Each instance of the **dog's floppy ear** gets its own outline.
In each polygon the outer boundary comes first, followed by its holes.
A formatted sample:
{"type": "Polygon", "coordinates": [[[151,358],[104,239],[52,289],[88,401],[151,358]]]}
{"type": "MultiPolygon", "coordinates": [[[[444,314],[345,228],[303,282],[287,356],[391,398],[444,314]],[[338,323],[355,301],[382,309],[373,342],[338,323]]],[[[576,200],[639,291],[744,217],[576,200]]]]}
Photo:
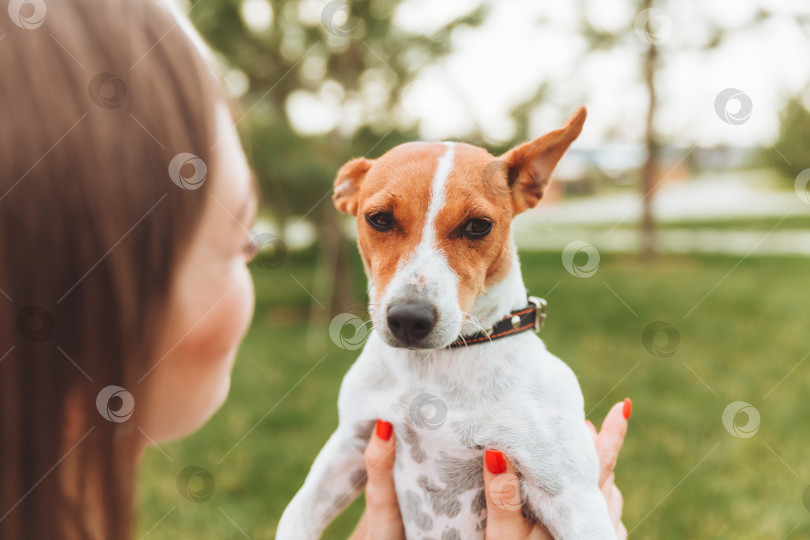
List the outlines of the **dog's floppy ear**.
{"type": "Polygon", "coordinates": [[[511,191],[513,210],[516,215],[537,205],[550,181],[551,175],[558,162],[569,146],[579,135],[586,117],[586,108],[580,107],[562,128],[548,133],[530,142],[514,147],[499,158],[508,168],[508,184],[511,191]]]}
{"type": "Polygon", "coordinates": [[[340,169],[334,182],[334,187],[332,197],[335,206],[339,211],[349,213],[356,216],[358,203],[357,197],[361,183],[374,162],[365,158],[355,158],[343,165],[340,169]]]}

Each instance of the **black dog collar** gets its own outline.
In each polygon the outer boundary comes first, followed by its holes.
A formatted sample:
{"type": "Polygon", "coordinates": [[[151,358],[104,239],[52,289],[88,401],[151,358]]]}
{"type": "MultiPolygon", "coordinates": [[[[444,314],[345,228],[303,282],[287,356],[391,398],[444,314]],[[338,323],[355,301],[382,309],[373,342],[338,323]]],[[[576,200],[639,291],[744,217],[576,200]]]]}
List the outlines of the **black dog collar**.
{"type": "Polygon", "coordinates": [[[537,333],[543,327],[546,317],[547,302],[540,297],[528,296],[528,307],[513,312],[508,316],[495,323],[492,327],[468,336],[461,336],[446,348],[455,348],[497,339],[532,329],[537,333]]]}

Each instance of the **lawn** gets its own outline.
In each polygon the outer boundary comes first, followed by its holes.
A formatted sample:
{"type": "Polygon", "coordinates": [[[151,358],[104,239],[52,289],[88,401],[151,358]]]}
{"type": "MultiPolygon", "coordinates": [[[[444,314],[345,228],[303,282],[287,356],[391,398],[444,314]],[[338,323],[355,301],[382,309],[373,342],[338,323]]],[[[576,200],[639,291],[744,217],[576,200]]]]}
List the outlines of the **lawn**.
{"type": "MultiPolygon", "coordinates": [[[[549,318],[542,335],[550,350],[569,363],[580,378],[589,418],[598,423],[612,403],[631,396],[634,404],[628,437],[615,475],[626,500],[624,520],[633,538],[810,538],[810,462],[807,458],[810,441],[810,361],[802,362],[810,350],[810,304],[807,293],[810,259],[667,256],[649,265],[632,256],[603,254],[598,270],[591,278],[578,278],[566,273],[559,254],[531,253],[522,255],[524,277],[531,292],[549,299],[549,318]],[[733,436],[723,423],[724,409],[735,400],[750,404],[761,414],[757,432],[746,438],[733,436]],[[675,328],[659,332],[652,341],[643,339],[645,327],[660,320],[675,328]],[[677,332],[677,346],[667,340],[677,332]]],[[[295,280],[310,289],[314,278],[314,253],[292,253],[283,265],[273,270],[254,268],[257,296],[256,318],[240,351],[228,402],[202,430],[187,439],[149,450],[141,463],[135,538],[182,540],[271,538],[283,509],[303,481],[313,459],[336,424],[336,399],[340,381],[358,352],[341,350],[329,340],[327,325],[307,330],[309,296],[295,280]],[[214,478],[213,490],[195,503],[181,496],[177,486],[178,473],[190,465],[200,467],[214,478]]],[[[346,538],[363,507],[358,502],[328,531],[327,538],[346,538]]],[[[364,291],[359,259],[353,260],[359,291],[364,291]]],[[[202,474],[192,479],[191,491],[205,490],[202,474]]],[[[736,416],[736,426],[745,427],[747,416],[736,416]]]]}

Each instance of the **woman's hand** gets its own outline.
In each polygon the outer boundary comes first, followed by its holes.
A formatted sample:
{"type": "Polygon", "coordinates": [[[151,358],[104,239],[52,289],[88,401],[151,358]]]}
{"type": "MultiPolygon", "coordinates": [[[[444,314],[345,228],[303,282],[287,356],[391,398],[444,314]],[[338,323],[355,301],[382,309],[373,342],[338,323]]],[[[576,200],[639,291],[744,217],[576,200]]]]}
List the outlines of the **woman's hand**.
{"type": "Polygon", "coordinates": [[[378,421],[364,454],[367,476],[365,491],[365,510],[350,540],[405,540],[405,535],[394,486],[393,471],[395,452],[394,436],[391,424],[383,421],[378,421]]]}
{"type": "MultiPolygon", "coordinates": [[[[545,529],[530,522],[523,517],[519,486],[513,465],[498,451],[486,451],[485,456],[484,478],[487,501],[487,517],[486,538],[494,539],[498,538],[544,540],[552,540],[551,536],[545,529]]],[[[608,413],[602,425],[601,432],[597,433],[596,429],[590,422],[586,421],[596,446],[600,466],[599,485],[608,505],[609,515],[620,540],[627,539],[627,532],[621,520],[623,498],[615,483],[614,469],[627,429],[632,404],[628,399],[621,403],[615,404],[608,413]]]]}
{"type": "MultiPolygon", "coordinates": [[[[404,529],[397,501],[393,477],[394,455],[395,448],[393,431],[387,422],[379,421],[365,452],[365,458],[368,480],[366,486],[366,504],[364,513],[350,540],[404,540],[404,529]]],[[[551,535],[544,529],[523,518],[519,489],[515,489],[517,476],[510,462],[498,451],[486,451],[484,459],[484,479],[487,503],[487,517],[486,538],[493,539],[505,538],[516,539],[551,540],[551,535]]],[[[623,498],[615,484],[614,468],[626,433],[631,409],[630,399],[613,406],[606,416],[599,433],[591,423],[586,421],[595,443],[600,465],[599,485],[608,505],[609,513],[620,540],[627,539],[627,532],[621,521],[623,498]]]]}

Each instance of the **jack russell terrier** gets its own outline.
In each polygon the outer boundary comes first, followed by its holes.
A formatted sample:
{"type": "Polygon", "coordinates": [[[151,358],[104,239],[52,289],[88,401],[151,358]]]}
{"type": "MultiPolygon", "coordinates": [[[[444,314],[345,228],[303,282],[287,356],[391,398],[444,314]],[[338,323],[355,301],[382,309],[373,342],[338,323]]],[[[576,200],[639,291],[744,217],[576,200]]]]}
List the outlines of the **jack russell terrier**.
{"type": "Polygon", "coordinates": [[[375,161],[357,157],[339,169],[332,194],[336,207],[357,217],[359,251],[370,283],[370,305],[373,327],[362,353],[343,379],[338,402],[339,425],[317,457],[303,485],[284,512],[275,536],[279,540],[318,539],[327,525],[362,492],[365,482],[364,449],[377,418],[391,423],[396,434],[395,485],[407,539],[483,539],[487,513],[481,462],[486,449],[498,449],[514,463],[524,515],[543,524],[557,540],[616,539],[605,500],[598,487],[598,462],[594,444],[585,423],[583,396],[572,369],[549,352],[534,331],[544,316],[544,302],[527,296],[511,232],[512,217],[537,205],[560,158],[581,131],[587,112],[580,107],[564,126],[495,158],[482,148],[460,143],[407,143],[394,148],[375,161]]]}

